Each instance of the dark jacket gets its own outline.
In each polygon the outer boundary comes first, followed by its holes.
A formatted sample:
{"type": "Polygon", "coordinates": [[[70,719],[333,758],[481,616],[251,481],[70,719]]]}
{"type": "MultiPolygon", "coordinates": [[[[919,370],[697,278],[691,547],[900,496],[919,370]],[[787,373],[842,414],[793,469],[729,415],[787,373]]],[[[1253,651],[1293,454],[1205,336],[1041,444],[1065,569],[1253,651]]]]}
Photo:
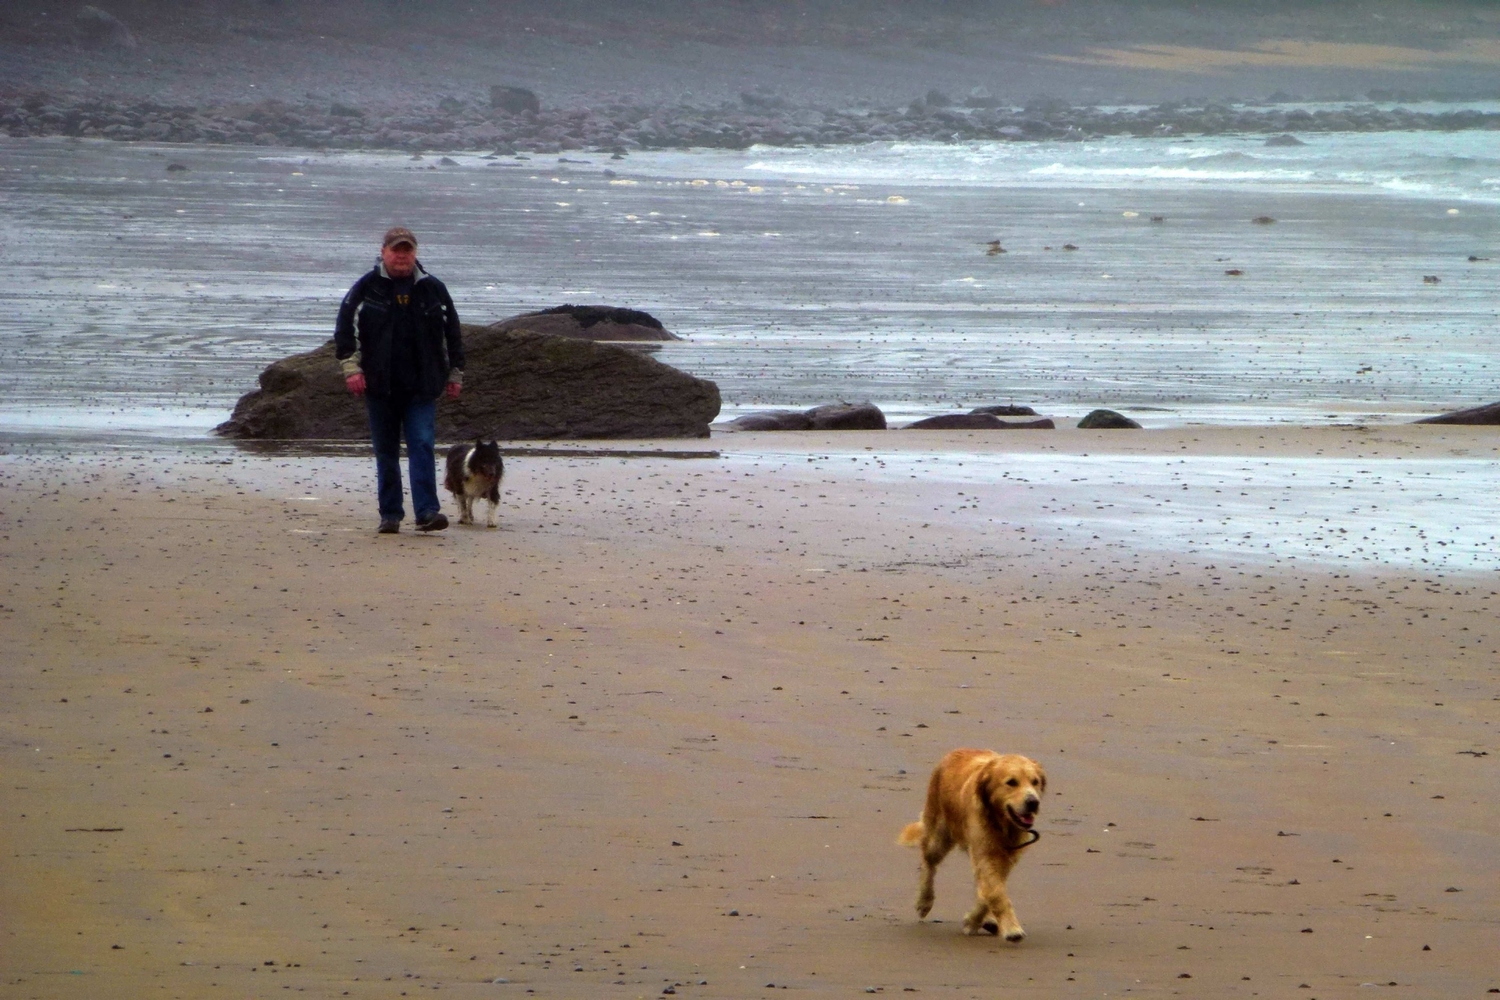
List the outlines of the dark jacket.
{"type": "Polygon", "coordinates": [[[394,388],[409,393],[413,399],[436,400],[448,382],[461,383],[464,364],[459,317],[445,285],[417,264],[407,304],[396,302],[395,281],[386,274],[383,264],[377,266],[357,280],[343,299],[335,326],[335,353],[346,377],[363,372],[369,394],[388,397],[394,388]],[[403,336],[411,338],[405,349],[396,340],[403,336]]]}

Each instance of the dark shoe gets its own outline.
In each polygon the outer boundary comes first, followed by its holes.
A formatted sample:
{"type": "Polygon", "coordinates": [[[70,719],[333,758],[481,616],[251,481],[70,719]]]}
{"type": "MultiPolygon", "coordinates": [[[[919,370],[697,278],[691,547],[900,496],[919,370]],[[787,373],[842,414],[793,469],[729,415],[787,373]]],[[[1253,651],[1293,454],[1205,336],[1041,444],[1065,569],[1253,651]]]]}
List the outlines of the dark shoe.
{"type": "Polygon", "coordinates": [[[418,521],[415,526],[416,530],[424,532],[440,531],[445,529],[449,526],[449,522],[445,515],[440,512],[425,520],[418,521]]]}
{"type": "Polygon", "coordinates": [[[400,521],[392,519],[383,519],[380,523],[377,532],[383,534],[394,534],[399,533],[400,527],[400,521]]]}

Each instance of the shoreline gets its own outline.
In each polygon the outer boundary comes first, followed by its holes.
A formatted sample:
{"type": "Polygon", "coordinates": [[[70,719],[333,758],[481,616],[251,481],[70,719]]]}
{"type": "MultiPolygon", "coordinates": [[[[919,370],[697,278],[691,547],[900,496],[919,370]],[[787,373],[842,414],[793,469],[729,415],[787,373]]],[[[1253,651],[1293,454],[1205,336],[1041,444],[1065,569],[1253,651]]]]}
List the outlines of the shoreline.
{"type": "Polygon", "coordinates": [[[1494,232],[1483,132],[1446,136],[1442,145],[1462,173],[1412,175],[1409,165],[1438,162],[1421,136],[1353,137],[1300,150],[1259,150],[1252,141],[1127,143],[1093,164],[1094,151],[1065,146],[946,151],[637,154],[612,177],[601,163],[491,167],[496,162],[458,156],[455,167],[410,161],[406,153],[314,156],[249,148],[179,151],[94,140],[4,140],[13,166],[6,189],[31,212],[14,245],[26,294],[11,315],[0,424],[152,429],[218,424],[270,363],[326,341],[333,308],[396,204],[434,241],[424,261],[451,286],[464,318],[480,322],[568,302],[604,301],[648,311],[684,339],[663,345],[655,358],[718,385],[729,417],[749,409],[810,407],[841,399],[874,401],[893,424],[988,403],[1023,402],[1054,418],[1106,406],[1145,423],[1382,423],[1484,403],[1494,232]],[[264,243],[266,224],[288,226],[284,246],[264,243]],[[275,288],[271,309],[246,289],[275,288]],[[1335,186],[1349,171],[1362,178],[1351,190],[1335,186]],[[1286,170],[1309,176],[1279,184],[1286,170]]]}
{"type": "MultiPolygon", "coordinates": [[[[1067,479],[986,487],[976,511],[949,474],[978,448],[968,433],[912,434],[913,457],[949,463],[908,477],[881,436],[852,433],[801,441],[734,434],[739,453],[696,461],[590,455],[508,461],[499,528],[377,538],[367,458],[173,454],[22,456],[0,458],[4,683],[0,892],[8,918],[0,968],[18,997],[188,995],[292,989],[383,998],[426,987],[550,996],[764,996],[768,983],[818,992],[990,991],[998,977],[1064,996],[1182,989],[1223,998],[1311,985],[1311,996],[1338,996],[1370,981],[1456,996],[1490,988],[1494,774],[1494,573],[1240,560],[1060,534],[1049,517],[1092,489],[1067,479]],[[963,744],[1031,753],[1049,770],[1040,841],[1011,882],[1028,940],[1018,947],[958,933],[969,890],[962,857],[940,870],[936,921],[914,921],[915,857],[892,844],[940,753],[963,744]]],[[[1481,428],[1423,428],[1395,443],[1335,428],[1262,438],[1266,430],[1094,435],[1073,449],[1177,461],[1184,445],[1214,453],[1422,457],[1474,445],[1493,467],[1496,441],[1481,428]]],[[[690,443],[635,442],[632,452],[690,443]]]]}
{"type": "Polygon", "coordinates": [[[492,157],[562,154],[578,151],[624,159],[632,152],[703,149],[744,150],[754,147],[855,146],[886,142],[1081,142],[1117,137],[1267,136],[1280,145],[1298,145],[1295,134],[1425,131],[1500,130],[1500,113],[1462,106],[1469,103],[1494,104],[1493,96],[1442,110],[1416,111],[1398,105],[1382,109],[1372,100],[1339,100],[1340,107],[1305,109],[1297,98],[1253,107],[1232,101],[1166,102],[1150,107],[1103,108],[1050,99],[1012,108],[986,100],[957,101],[935,90],[903,107],[806,104],[745,92],[738,101],[709,106],[682,104],[643,105],[617,101],[578,103],[514,113],[476,101],[445,98],[431,107],[386,107],[272,99],[220,103],[164,105],[157,101],[57,95],[41,91],[0,94],[0,127],[13,139],[59,137],[175,145],[188,149],[209,145],[270,147],[319,151],[491,152],[492,157]]]}

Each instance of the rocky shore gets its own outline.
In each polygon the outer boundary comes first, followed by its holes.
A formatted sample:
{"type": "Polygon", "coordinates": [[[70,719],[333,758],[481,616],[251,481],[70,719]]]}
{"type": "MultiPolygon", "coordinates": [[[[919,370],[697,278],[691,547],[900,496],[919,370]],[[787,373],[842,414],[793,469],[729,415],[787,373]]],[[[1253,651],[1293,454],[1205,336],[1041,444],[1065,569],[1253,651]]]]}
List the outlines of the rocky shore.
{"type": "Polygon", "coordinates": [[[271,100],[232,104],[167,104],[146,100],[110,99],[35,91],[0,95],[0,130],[12,137],[53,136],[178,143],[246,144],[313,149],[488,150],[503,154],[581,151],[621,154],[632,151],[695,147],[741,149],[760,144],[777,146],[853,144],[888,141],[1065,141],[1124,135],[1143,136],[1344,132],[1500,130],[1500,114],[1472,110],[1422,111],[1364,103],[1313,110],[1291,105],[1163,104],[1147,108],[1078,107],[1059,101],[1039,101],[1024,107],[994,106],[981,94],[957,103],[935,91],[902,107],[820,107],[753,92],[717,105],[606,103],[510,111],[500,105],[446,97],[428,106],[391,107],[271,100]]]}

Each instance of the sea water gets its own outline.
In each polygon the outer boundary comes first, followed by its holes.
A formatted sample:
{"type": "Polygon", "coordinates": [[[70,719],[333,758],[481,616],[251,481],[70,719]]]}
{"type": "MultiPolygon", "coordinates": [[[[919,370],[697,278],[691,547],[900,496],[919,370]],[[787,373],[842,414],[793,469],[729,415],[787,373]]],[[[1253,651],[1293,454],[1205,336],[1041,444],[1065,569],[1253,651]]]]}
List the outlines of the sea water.
{"type": "Polygon", "coordinates": [[[203,437],[270,362],[327,340],[342,292],[374,261],[379,233],[397,221],[418,231],[423,264],[449,285],[464,321],[482,323],[571,301],[647,309],[683,338],[658,350],[659,359],[719,384],[726,418],[755,409],[869,399],[895,422],[992,403],[1021,403],[1066,420],[1099,406],[1121,410],[1145,424],[1387,422],[1495,400],[1500,363],[1495,287],[1500,189],[1500,141],[1493,132],[1304,134],[1305,146],[1267,146],[1263,136],[1117,138],[1065,143],[884,143],[859,146],[514,157],[462,150],[421,155],[133,144],[61,139],[0,139],[0,229],[8,275],[0,290],[0,435],[203,437]]]}

